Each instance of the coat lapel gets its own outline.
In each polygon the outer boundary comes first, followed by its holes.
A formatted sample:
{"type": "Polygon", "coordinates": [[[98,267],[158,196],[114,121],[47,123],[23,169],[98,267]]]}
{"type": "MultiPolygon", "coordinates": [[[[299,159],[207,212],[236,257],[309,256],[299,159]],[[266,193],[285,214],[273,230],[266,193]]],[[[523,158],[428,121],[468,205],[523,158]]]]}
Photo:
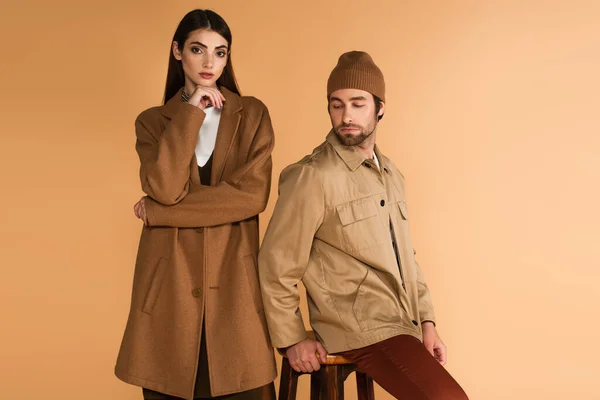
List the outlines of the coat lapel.
{"type": "MultiPolygon", "coordinates": [[[[226,99],[221,115],[217,135],[213,157],[213,166],[211,174],[211,185],[218,183],[221,179],[225,168],[226,162],[238,132],[241,116],[242,105],[240,96],[223,87],[219,88],[226,99]]],[[[169,119],[172,119],[177,113],[183,103],[181,95],[182,88],[162,107],[162,114],[169,119]]],[[[199,185],[200,181],[196,156],[194,154],[190,166],[190,175],[192,182],[199,185]]]]}
{"type": "Polygon", "coordinates": [[[215,147],[213,154],[213,166],[211,176],[211,185],[218,183],[222,178],[226,163],[235,139],[237,135],[240,123],[242,106],[240,96],[223,87],[220,89],[226,100],[222,111],[218,129],[215,147]]]}
{"type": "Polygon", "coordinates": [[[161,111],[163,115],[169,119],[172,119],[173,117],[178,111],[181,105],[183,104],[182,95],[183,87],[178,92],[161,107],[161,111]]]}

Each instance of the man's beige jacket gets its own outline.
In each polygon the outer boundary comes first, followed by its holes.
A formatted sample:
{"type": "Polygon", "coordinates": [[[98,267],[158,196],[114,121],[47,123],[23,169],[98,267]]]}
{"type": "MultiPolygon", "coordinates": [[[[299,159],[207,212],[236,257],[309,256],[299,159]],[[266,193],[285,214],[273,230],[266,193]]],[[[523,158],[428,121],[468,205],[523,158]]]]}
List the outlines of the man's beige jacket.
{"type": "Polygon", "coordinates": [[[299,309],[298,283],[302,282],[307,289],[310,323],[324,347],[331,353],[364,347],[400,334],[407,334],[422,339],[421,323],[434,320],[433,308],[427,285],[416,261],[409,233],[408,216],[403,177],[394,164],[374,147],[380,170],[372,159],[367,160],[352,147],[342,145],[331,131],[325,142],[300,161],[287,167],[280,176],[279,197],[259,254],[259,275],[265,312],[273,345],[281,349],[293,345],[307,337],[299,309]]]}

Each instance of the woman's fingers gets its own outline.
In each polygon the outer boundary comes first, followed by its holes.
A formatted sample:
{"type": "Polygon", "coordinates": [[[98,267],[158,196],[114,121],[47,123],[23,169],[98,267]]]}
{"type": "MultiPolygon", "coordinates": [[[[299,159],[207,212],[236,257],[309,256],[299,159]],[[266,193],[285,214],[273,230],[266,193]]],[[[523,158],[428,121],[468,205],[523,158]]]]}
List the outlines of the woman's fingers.
{"type": "Polygon", "coordinates": [[[145,206],[144,198],[143,197],[140,201],[140,217],[144,223],[146,226],[147,224],[147,216],[145,206]]]}
{"type": "Polygon", "coordinates": [[[137,218],[140,218],[139,209],[140,202],[139,201],[134,205],[133,209],[134,207],[134,213],[137,218]]]}
{"type": "Polygon", "coordinates": [[[204,109],[211,105],[220,109],[222,108],[225,100],[225,98],[219,90],[215,88],[210,88],[198,86],[190,99],[189,103],[198,107],[204,109]]]}

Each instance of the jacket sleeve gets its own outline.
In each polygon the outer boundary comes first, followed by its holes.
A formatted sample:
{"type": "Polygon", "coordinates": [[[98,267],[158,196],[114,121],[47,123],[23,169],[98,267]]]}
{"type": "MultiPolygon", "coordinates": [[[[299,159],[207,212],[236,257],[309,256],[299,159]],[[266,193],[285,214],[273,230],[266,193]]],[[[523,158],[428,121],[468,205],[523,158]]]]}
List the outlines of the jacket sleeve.
{"type": "Polygon", "coordinates": [[[175,205],[164,205],[149,198],[145,203],[149,226],[162,226],[187,228],[216,226],[241,221],[256,216],[266,208],[270,191],[272,168],[271,154],[274,147],[274,135],[268,111],[264,107],[250,150],[250,154],[247,162],[225,180],[213,186],[189,185],[185,197],[175,205]]]}
{"type": "Polygon", "coordinates": [[[140,177],[142,189],[150,198],[157,202],[167,205],[176,204],[184,198],[189,190],[190,180],[190,164],[195,151],[198,134],[205,117],[205,113],[201,109],[183,102],[177,112],[162,132],[151,129],[147,119],[147,112],[140,114],[135,123],[136,137],[136,150],[140,159],[140,177]]]}
{"type": "MultiPolygon", "coordinates": [[[[433,305],[430,293],[427,285],[425,279],[424,275],[419,265],[415,260],[417,275],[418,301],[419,315],[421,324],[428,321],[435,323],[435,318],[433,305]]],[[[413,249],[414,253],[416,257],[416,251],[413,249]]]]}
{"type": "Polygon", "coordinates": [[[272,342],[275,347],[283,348],[296,344],[307,337],[299,307],[300,301],[298,287],[307,267],[314,237],[323,221],[324,209],[323,189],[316,171],[313,167],[294,163],[282,172],[279,185],[279,196],[259,253],[258,269],[265,313],[272,342]]]}
{"type": "MultiPolygon", "coordinates": [[[[416,259],[416,250],[413,248],[413,260],[415,264],[416,272],[417,289],[419,317],[421,324],[428,321],[435,323],[435,318],[433,304],[428,286],[425,280],[425,277],[416,259]]],[[[390,164],[394,170],[402,178],[402,182],[405,179],[401,172],[391,163],[390,164]]]]}

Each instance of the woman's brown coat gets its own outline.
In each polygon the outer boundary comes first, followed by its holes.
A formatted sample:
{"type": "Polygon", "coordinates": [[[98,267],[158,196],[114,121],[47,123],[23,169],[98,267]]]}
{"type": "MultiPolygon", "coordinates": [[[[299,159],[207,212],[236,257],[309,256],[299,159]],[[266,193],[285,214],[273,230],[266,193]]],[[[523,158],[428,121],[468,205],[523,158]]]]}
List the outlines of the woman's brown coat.
{"type": "Polygon", "coordinates": [[[148,196],[145,201],[149,226],[143,228],[135,270],[130,312],[115,370],[116,376],[126,382],[167,394],[189,399],[193,398],[202,329],[204,322],[210,374],[211,394],[215,396],[252,389],[273,381],[276,375],[274,355],[268,336],[257,276],[257,255],[259,244],[258,215],[266,206],[270,190],[272,165],[271,158],[274,140],[270,117],[264,104],[253,97],[242,97],[222,88],[226,101],[222,111],[213,158],[211,186],[201,186],[195,154],[195,146],[205,114],[199,108],[182,102],[180,92],[163,106],[152,108],[140,114],[136,122],[137,148],[141,163],[140,176],[143,190],[148,196]]]}

